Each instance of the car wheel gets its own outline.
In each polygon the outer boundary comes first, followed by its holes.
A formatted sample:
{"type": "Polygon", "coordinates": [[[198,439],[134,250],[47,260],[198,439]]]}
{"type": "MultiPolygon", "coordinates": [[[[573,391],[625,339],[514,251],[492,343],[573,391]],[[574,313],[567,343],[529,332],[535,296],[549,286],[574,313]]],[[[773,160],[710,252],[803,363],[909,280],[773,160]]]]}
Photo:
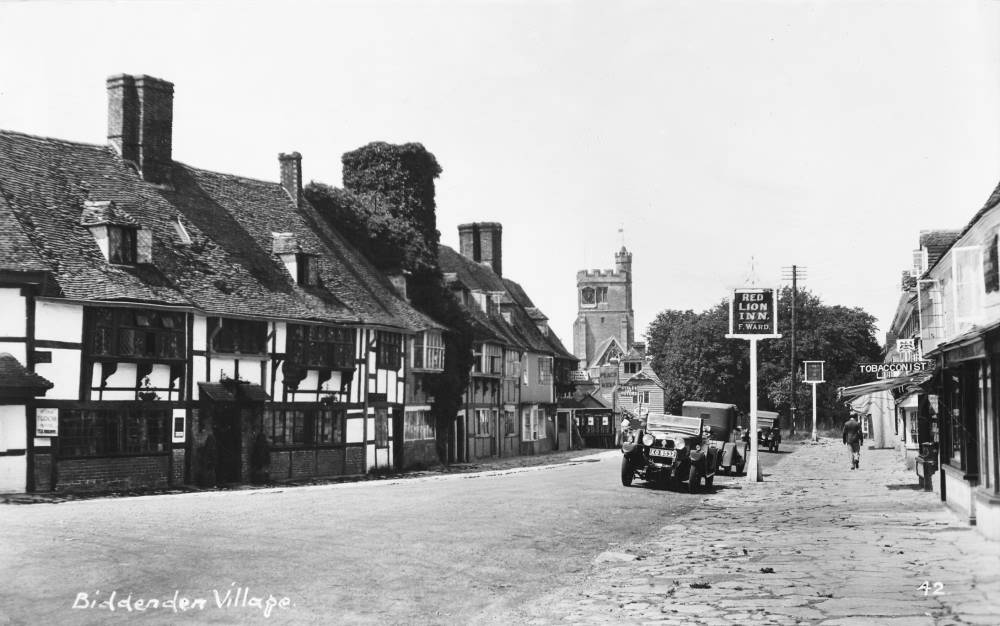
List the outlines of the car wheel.
{"type": "Polygon", "coordinates": [[[724,475],[729,476],[731,473],[731,466],[728,465],[724,467],[723,466],[722,471],[724,475]]]}
{"type": "Polygon", "coordinates": [[[740,475],[743,474],[746,463],[746,461],[742,461],[741,463],[736,466],[736,475],[740,475]]]}
{"type": "Polygon", "coordinates": [[[628,458],[623,456],[621,471],[621,481],[623,485],[627,487],[632,484],[634,476],[634,472],[629,462],[628,458]]]}
{"type": "Polygon", "coordinates": [[[698,493],[701,479],[696,468],[692,466],[689,473],[689,482],[688,486],[689,490],[689,493],[694,494],[698,493]]]}
{"type": "Polygon", "coordinates": [[[681,472],[676,472],[672,478],[672,486],[675,490],[680,491],[683,487],[683,477],[681,472]]]}

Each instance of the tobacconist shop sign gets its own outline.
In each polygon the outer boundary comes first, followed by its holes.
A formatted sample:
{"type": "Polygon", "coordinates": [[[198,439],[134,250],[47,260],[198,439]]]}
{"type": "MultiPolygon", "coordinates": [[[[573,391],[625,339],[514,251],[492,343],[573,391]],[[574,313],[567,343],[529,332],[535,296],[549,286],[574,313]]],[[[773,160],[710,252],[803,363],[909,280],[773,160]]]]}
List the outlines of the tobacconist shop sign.
{"type": "Polygon", "coordinates": [[[931,371],[933,365],[931,361],[906,361],[902,362],[874,363],[863,363],[859,364],[862,373],[874,373],[878,374],[897,373],[913,373],[931,371]]]}

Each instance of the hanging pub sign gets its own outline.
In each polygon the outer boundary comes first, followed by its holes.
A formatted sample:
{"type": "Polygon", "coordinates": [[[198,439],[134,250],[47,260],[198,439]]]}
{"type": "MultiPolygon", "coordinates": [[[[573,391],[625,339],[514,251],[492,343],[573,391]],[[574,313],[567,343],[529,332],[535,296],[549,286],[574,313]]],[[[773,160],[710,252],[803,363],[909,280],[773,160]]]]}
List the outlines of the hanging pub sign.
{"type": "Polygon", "coordinates": [[[777,304],[776,289],[752,287],[750,288],[735,288],[733,296],[730,302],[730,331],[727,337],[734,338],[753,338],[774,337],[778,334],[777,321],[777,304]]]}
{"type": "Polygon", "coordinates": [[[824,383],[824,361],[805,361],[804,364],[805,372],[804,383],[824,383]]]}
{"type": "Polygon", "coordinates": [[[915,351],[915,339],[897,339],[896,346],[897,352],[903,353],[915,351]]]}
{"type": "Polygon", "coordinates": [[[859,366],[862,373],[874,373],[883,376],[890,373],[913,373],[929,371],[933,370],[933,362],[929,361],[897,361],[899,362],[877,363],[860,363],[859,366]]]}

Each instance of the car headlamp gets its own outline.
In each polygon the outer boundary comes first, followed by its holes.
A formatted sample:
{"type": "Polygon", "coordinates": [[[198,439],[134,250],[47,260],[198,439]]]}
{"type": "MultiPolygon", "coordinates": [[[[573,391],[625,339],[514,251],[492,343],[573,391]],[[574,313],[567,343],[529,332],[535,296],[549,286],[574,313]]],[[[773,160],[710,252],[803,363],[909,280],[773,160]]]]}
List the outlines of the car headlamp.
{"type": "Polygon", "coordinates": [[[677,450],[681,450],[686,447],[686,443],[684,439],[680,437],[674,438],[674,448],[677,450]]]}
{"type": "Polygon", "coordinates": [[[643,445],[647,446],[652,446],[655,440],[653,435],[647,433],[643,437],[642,441],[643,445]]]}

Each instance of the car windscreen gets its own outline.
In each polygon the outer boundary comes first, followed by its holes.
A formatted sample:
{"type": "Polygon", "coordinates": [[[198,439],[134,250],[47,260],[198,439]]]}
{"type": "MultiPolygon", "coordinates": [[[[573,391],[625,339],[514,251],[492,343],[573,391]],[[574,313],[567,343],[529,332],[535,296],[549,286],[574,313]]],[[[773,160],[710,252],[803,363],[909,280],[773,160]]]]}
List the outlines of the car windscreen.
{"type": "Polygon", "coordinates": [[[659,431],[666,430],[693,435],[699,435],[701,427],[701,420],[700,418],[650,413],[647,418],[647,429],[653,431],[659,431]]]}

